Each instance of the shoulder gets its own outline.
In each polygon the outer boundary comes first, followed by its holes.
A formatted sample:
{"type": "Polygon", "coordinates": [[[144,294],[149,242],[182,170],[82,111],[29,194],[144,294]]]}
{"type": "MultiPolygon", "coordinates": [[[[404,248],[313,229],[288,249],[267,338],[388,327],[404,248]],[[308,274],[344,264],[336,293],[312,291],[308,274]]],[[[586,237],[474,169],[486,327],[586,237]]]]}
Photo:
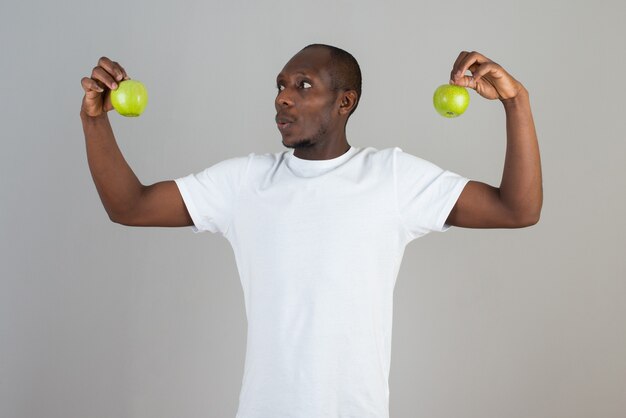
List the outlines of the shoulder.
{"type": "Polygon", "coordinates": [[[262,154],[250,153],[248,155],[242,156],[238,156],[224,159],[206,168],[205,171],[212,172],[246,172],[251,169],[254,169],[262,171],[272,167],[275,163],[281,159],[281,153],[266,153],[262,154]]]}
{"type": "Polygon", "coordinates": [[[360,155],[361,159],[368,163],[372,164],[391,163],[394,157],[394,150],[399,148],[395,147],[379,149],[372,147],[366,147],[359,150],[358,155],[360,155]]]}
{"type": "Polygon", "coordinates": [[[397,162],[401,164],[410,164],[414,165],[418,164],[427,165],[432,165],[432,163],[424,159],[404,151],[402,148],[396,146],[382,149],[378,149],[371,147],[364,148],[362,151],[364,155],[368,158],[383,161],[397,162]]]}
{"type": "Polygon", "coordinates": [[[399,147],[394,147],[391,151],[391,158],[393,159],[394,169],[398,172],[416,171],[419,172],[433,172],[437,173],[443,171],[443,169],[437,165],[425,159],[404,151],[399,147]]]}
{"type": "Polygon", "coordinates": [[[248,154],[248,173],[255,178],[259,178],[264,174],[275,170],[281,164],[285,161],[288,151],[281,151],[283,152],[265,153],[252,153],[248,154]]]}
{"type": "Polygon", "coordinates": [[[369,170],[378,169],[385,171],[389,170],[395,173],[416,172],[416,173],[433,172],[439,172],[443,170],[436,165],[422,158],[406,152],[398,146],[379,149],[372,147],[361,148],[355,156],[359,161],[359,163],[369,170]]]}
{"type": "Polygon", "coordinates": [[[427,160],[404,151],[402,148],[396,146],[382,149],[378,149],[371,147],[362,148],[359,152],[363,164],[369,166],[366,168],[371,169],[377,167],[383,170],[391,170],[396,175],[409,175],[414,178],[427,174],[435,175],[440,173],[444,170],[437,165],[427,160]]]}

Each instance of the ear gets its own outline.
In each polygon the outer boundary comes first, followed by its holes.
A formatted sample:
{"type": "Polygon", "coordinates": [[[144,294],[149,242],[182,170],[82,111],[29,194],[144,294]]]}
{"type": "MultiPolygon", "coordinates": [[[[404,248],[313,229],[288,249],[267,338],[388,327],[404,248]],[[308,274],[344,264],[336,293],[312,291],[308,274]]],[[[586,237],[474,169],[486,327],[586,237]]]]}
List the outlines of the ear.
{"type": "Polygon", "coordinates": [[[348,90],[343,92],[340,96],[340,102],[339,113],[342,115],[349,115],[356,105],[358,100],[358,96],[356,90],[348,90]]]}

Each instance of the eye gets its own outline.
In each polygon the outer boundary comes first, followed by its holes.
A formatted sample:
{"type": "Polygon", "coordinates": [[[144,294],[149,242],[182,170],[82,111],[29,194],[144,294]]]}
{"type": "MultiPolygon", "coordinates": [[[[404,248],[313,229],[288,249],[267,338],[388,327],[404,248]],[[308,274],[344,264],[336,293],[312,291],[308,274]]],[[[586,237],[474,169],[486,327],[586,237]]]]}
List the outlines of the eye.
{"type": "Polygon", "coordinates": [[[305,89],[311,88],[311,84],[309,82],[305,81],[304,80],[301,84],[301,87],[305,89]]]}
{"type": "Polygon", "coordinates": [[[284,86],[280,84],[279,85],[278,83],[277,88],[279,92],[283,90],[284,90],[284,86]]]}

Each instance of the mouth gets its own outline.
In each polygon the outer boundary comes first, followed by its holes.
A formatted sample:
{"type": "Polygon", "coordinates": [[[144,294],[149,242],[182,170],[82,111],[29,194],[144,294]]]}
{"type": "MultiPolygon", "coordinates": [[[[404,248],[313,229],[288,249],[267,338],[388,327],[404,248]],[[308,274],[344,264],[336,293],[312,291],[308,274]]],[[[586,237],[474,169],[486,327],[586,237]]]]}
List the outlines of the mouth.
{"type": "Polygon", "coordinates": [[[287,130],[295,123],[295,119],[282,115],[278,114],[275,119],[277,124],[278,129],[282,132],[287,130]]]}

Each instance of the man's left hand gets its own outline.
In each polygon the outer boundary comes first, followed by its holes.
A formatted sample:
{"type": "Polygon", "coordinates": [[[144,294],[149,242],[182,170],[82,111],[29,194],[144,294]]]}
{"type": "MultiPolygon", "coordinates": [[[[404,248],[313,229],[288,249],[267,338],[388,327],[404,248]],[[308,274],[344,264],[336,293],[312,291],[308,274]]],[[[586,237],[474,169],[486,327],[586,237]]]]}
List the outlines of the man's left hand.
{"type": "Polygon", "coordinates": [[[478,52],[472,52],[462,51],[456,60],[451,71],[450,84],[471,88],[483,97],[492,100],[496,99],[505,100],[514,98],[524,89],[523,85],[514,78],[499,65],[478,52]],[[471,76],[465,75],[467,70],[471,72],[471,76]]]}

